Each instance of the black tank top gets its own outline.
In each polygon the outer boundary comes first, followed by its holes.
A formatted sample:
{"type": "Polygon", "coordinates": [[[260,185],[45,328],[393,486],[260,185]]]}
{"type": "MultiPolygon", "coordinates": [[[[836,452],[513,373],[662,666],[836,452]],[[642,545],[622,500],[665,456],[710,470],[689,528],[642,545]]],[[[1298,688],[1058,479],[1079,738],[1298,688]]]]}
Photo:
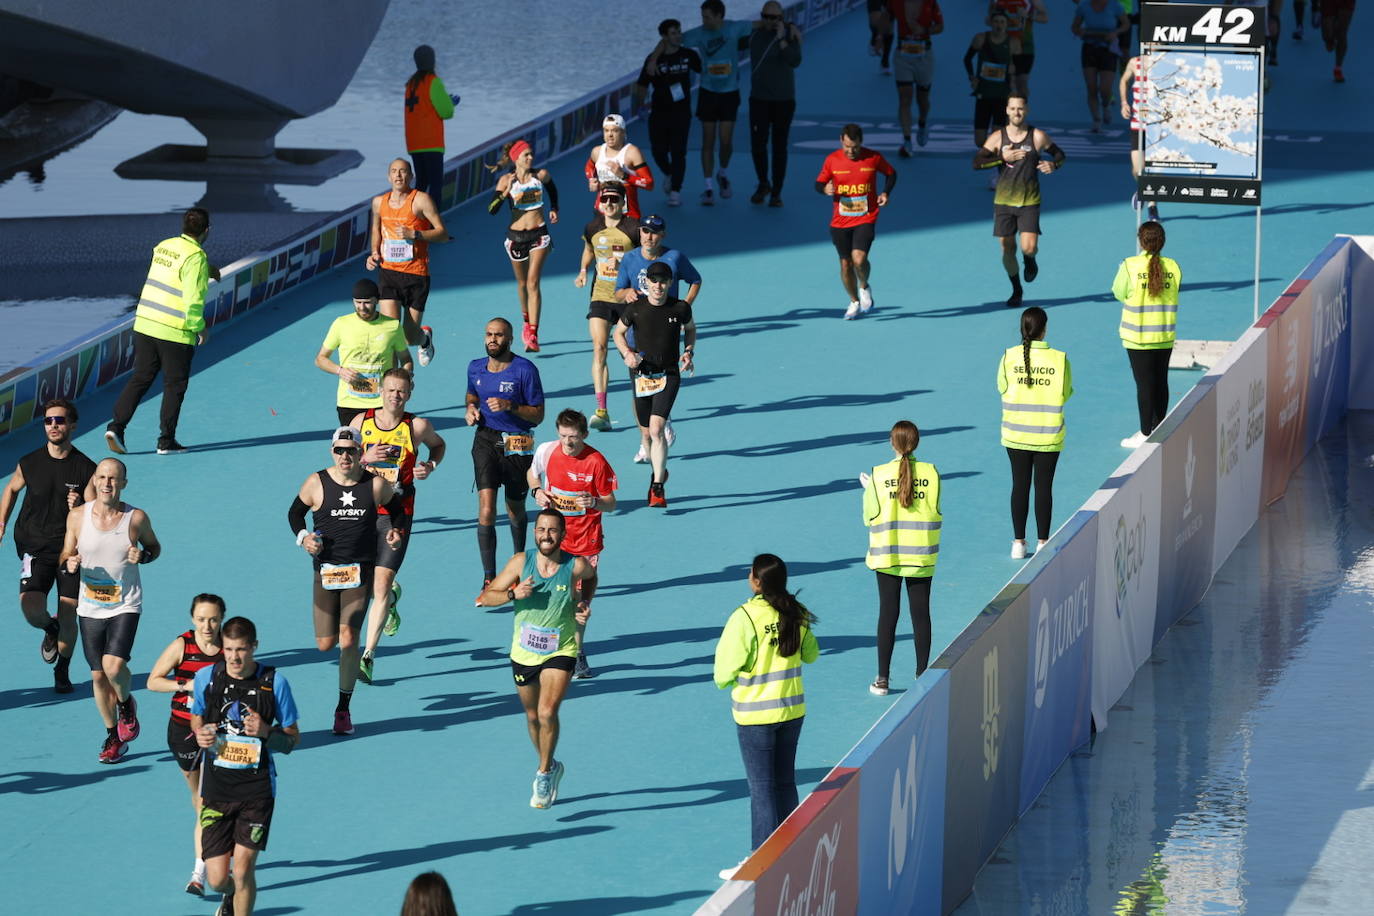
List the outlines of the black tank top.
{"type": "Polygon", "coordinates": [[[18,466],[23,475],[27,491],[14,526],[14,542],[19,553],[29,553],[35,556],[57,559],[63,545],[68,511],[67,497],[69,490],[75,490],[80,497],[95,471],[96,463],[74,447],[65,459],[56,459],[49,454],[46,445],[20,458],[18,466]]]}
{"type": "MultiPolygon", "coordinates": [[[[200,650],[193,630],[189,630],[180,635],[183,642],[182,660],[172,673],[172,679],[186,683],[189,687],[200,669],[217,661],[220,654],[208,655],[200,650]]],[[[174,718],[189,721],[191,689],[176,691],[171,700],[171,714],[174,718]]]]}
{"type": "Polygon", "coordinates": [[[1004,163],[994,194],[994,204],[1015,207],[1039,205],[1041,201],[1038,165],[1041,157],[1034,140],[1035,128],[1028,123],[1024,125],[1026,133],[1022,141],[1012,141],[1005,127],[1000,129],[999,152],[1005,146],[1027,151],[1025,157],[1013,163],[1004,163]]]}
{"type": "Polygon", "coordinates": [[[376,523],[378,515],[373,488],[374,477],[368,474],[356,484],[345,487],[335,482],[326,469],[318,472],[322,487],[323,497],[321,507],[313,512],[315,529],[325,538],[324,549],[315,559],[316,566],[323,562],[333,564],[376,563],[376,523]]]}

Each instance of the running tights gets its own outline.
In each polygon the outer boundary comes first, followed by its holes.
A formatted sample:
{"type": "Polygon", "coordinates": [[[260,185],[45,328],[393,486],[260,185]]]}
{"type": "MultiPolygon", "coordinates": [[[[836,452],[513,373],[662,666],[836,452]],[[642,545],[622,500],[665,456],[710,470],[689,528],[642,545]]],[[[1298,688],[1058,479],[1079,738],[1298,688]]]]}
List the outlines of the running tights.
{"type": "Polygon", "coordinates": [[[1136,386],[1140,431],[1148,436],[1162,421],[1168,410],[1169,398],[1167,373],[1172,347],[1160,349],[1126,349],[1136,386]]]}
{"type": "Polygon", "coordinates": [[[1033,479],[1035,492],[1035,514],[1038,539],[1043,541],[1049,538],[1052,515],[1052,494],[1053,478],[1060,453],[1032,451],[1007,447],[1007,452],[1010,460],[1012,475],[1012,487],[1010,501],[1014,540],[1025,540],[1031,488],[1033,479]]]}
{"type": "Polygon", "coordinates": [[[900,615],[900,586],[905,582],[916,645],[917,665],[916,674],[922,673],[928,667],[931,643],[930,597],[932,577],[901,577],[882,572],[876,572],[879,598],[879,617],[877,633],[878,676],[884,678],[890,677],[890,665],[895,643],[897,623],[900,615]]]}

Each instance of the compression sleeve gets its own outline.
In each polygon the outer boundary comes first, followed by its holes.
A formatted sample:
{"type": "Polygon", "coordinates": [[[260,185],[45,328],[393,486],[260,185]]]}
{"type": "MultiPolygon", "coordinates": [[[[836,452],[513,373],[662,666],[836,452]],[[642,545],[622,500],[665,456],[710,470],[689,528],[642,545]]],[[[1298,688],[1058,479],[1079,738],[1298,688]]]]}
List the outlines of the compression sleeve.
{"type": "Polygon", "coordinates": [[[297,495],[288,511],[288,519],[293,534],[298,535],[305,530],[305,518],[309,508],[297,495]]]}
{"type": "Polygon", "coordinates": [[[1043,152],[1047,154],[1057,170],[1064,163],[1066,155],[1062,149],[1058,147],[1056,143],[1051,141],[1043,152]]]}
{"type": "Polygon", "coordinates": [[[397,524],[397,519],[405,519],[404,508],[404,499],[400,488],[395,488],[392,497],[385,505],[391,522],[391,528],[400,528],[404,530],[404,524],[397,524]]]}
{"type": "Polygon", "coordinates": [[[973,62],[978,53],[976,49],[970,47],[966,52],[963,58],[963,63],[967,74],[971,79],[974,75],[973,62]]]}
{"type": "Polygon", "coordinates": [[[637,167],[627,176],[624,183],[651,191],[654,187],[654,177],[646,161],[637,167]]]}
{"type": "Polygon", "coordinates": [[[999,152],[981,146],[973,158],[973,166],[974,170],[992,168],[1002,164],[1002,159],[999,152]]]}
{"type": "Polygon", "coordinates": [[[596,178],[596,163],[589,157],[584,167],[584,172],[588,180],[596,178]]]}
{"type": "Polygon", "coordinates": [[[555,184],[551,177],[543,181],[544,186],[548,193],[550,204],[550,210],[555,212],[559,210],[559,198],[557,189],[555,184]]]}
{"type": "Polygon", "coordinates": [[[497,215],[501,208],[505,195],[502,191],[497,190],[493,192],[493,196],[488,205],[488,212],[492,215],[497,215]]]}

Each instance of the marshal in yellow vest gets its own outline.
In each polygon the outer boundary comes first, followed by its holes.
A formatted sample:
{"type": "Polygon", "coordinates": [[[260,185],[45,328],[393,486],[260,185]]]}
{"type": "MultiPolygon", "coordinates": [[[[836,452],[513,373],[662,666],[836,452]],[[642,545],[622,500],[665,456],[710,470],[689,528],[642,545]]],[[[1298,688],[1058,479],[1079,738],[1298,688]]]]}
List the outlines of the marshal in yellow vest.
{"type": "Polygon", "coordinates": [[[199,335],[205,328],[203,312],[209,274],[208,260],[202,247],[190,236],[182,235],[161,241],[154,249],[151,265],[137,305],[134,330],[145,335],[182,344],[195,345],[199,335]]]}
{"type": "Polygon", "coordinates": [[[735,722],[741,725],[764,725],[790,721],[805,716],[805,699],[802,678],[802,664],[815,661],[819,654],[818,642],[809,627],[802,625],[799,652],[790,656],[780,655],[777,645],[779,614],[761,595],[756,595],[732,613],[717,644],[714,667],[714,680],[720,688],[732,687],[732,709],[735,722]]]}
{"type": "Polygon", "coordinates": [[[1113,284],[1113,294],[1123,305],[1119,334],[1126,349],[1159,349],[1172,348],[1175,338],[1178,300],[1181,281],[1181,270],[1175,260],[1159,255],[1164,274],[1164,285],[1159,295],[1153,297],[1148,291],[1149,255],[1141,254],[1124,259],[1120,266],[1113,284]]]}
{"type": "Polygon", "coordinates": [[[938,559],[942,519],[940,508],[940,476],[934,465],[910,458],[914,484],[914,498],[910,507],[903,507],[898,498],[900,458],[874,468],[864,496],[863,513],[869,532],[869,544],[866,559],[869,568],[898,575],[924,577],[933,576],[938,559]]]}
{"type": "Polygon", "coordinates": [[[1073,393],[1070,363],[1063,352],[1049,347],[1044,341],[1032,341],[1029,353],[1031,386],[1026,384],[1026,352],[1022,346],[1007,348],[999,365],[998,388],[1002,395],[1001,443],[1004,447],[1028,451],[1051,452],[1062,451],[1065,438],[1064,404],[1073,393]]]}

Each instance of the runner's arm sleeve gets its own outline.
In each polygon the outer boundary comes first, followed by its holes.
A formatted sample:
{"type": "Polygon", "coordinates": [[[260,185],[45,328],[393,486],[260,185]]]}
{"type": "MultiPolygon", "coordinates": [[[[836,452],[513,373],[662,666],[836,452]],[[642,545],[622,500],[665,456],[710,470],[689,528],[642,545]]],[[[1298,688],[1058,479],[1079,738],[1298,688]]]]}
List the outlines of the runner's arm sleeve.
{"type": "Polygon", "coordinates": [[[973,62],[978,52],[974,47],[970,46],[963,57],[963,62],[966,73],[971,79],[974,75],[973,62]]]}
{"type": "Polygon", "coordinates": [[[728,620],[718,641],[714,657],[713,678],[718,688],[727,689],[735,685],[739,672],[747,668],[752,646],[752,627],[746,624],[744,614],[737,609],[728,620]]]}
{"type": "Polygon", "coordinates": [[[624,183],[648,190],[652,190],[654,187],[655,180],[647,162],[642,162],[638,167],[634,168],[628,176],[627,175],[624,183]]]}
{"type": "Polygon", "coordinates": [[[1002,164],[1002,158],[1000,152],[989,149],[985,147],[980,147],[973,158],[973,166],[974,170],[992,168],[1002,164]]]}
{"type": "Polygon", "coordinates": [[[1049,141],[1043,152],[1048,156],[1056,170],[1062,166],[1066,158],[1066,153],[1052,140],[1049,141]]]}
{"type": "Polygon", "coordinates": [[[432,104],[441,120],[448,120],[454,115],[455,106],[440,78],[436,76],[430,85],[430,99],[432,104]]]}
{"type": "Polygon", "coordinates": [[[306,529],[305,520],[309,508],[297,494],[288,511],[288,519],[293,534],[298,536],[306,529]]]}
{"type": "Polygon", "coordinates": [[[702,278],[699,272],[685,255],[680,255],[677,266],[678,279],[683,282],[686,282],[689,286],[698,285],[702,282],[702,278]]]}
{"type": "Polygon", "coordinates": [[[550,204],[550,210],[556,213],[559,209],[559,197],[556,185],[550,176],[542,180],[542,181],[548,193],[550,204]]]}

